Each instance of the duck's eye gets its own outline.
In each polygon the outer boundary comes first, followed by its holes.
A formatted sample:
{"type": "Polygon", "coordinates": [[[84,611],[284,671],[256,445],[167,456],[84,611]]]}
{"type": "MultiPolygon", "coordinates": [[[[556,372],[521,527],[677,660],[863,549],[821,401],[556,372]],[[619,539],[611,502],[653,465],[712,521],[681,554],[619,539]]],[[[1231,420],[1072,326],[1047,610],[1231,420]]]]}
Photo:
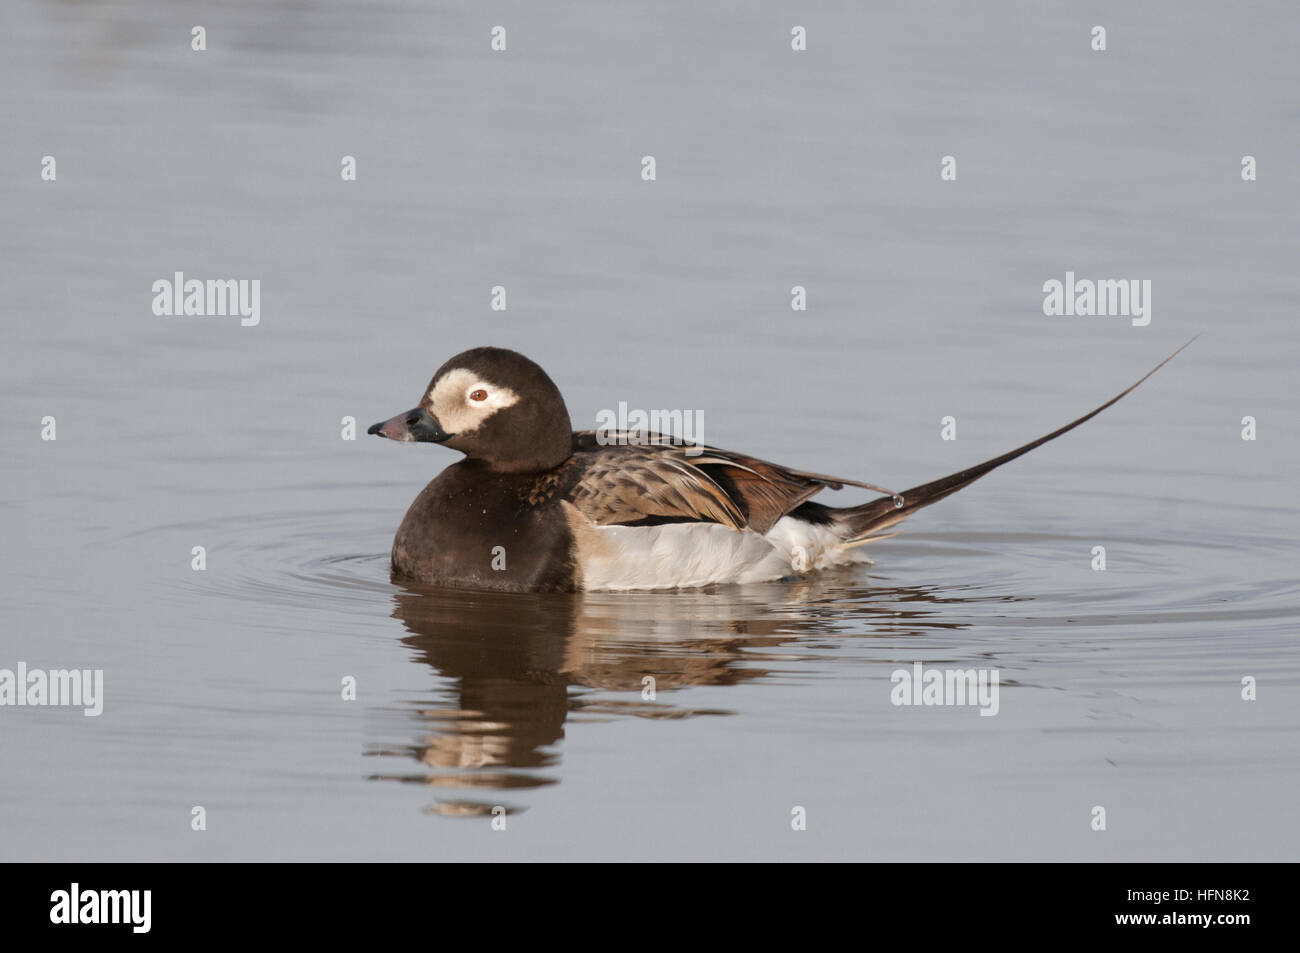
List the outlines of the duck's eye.
{"type": "Polygon", "coordinates": [[[488,397],[486,390],[482,389],[476,389],[469,394],[470,399],[476,401],[482,401],[488,397]]]}

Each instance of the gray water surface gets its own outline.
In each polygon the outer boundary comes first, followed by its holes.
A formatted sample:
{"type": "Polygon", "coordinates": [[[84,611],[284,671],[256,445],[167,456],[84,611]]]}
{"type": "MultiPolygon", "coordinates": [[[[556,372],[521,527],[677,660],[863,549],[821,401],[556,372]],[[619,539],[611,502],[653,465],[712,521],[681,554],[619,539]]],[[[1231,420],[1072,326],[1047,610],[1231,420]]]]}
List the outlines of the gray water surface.
{"type": "Polygon", "coordinates": [[[3,319],[0,666],[104,669],[104,711],[0,707],[0,859],[863,859],[1294,860],[1300,847],[1300,538],[1296,278],[1300,137],[1295,5],[1125,4],[529,4],[76,2],[8,2],[0,35],[0,309],[3,319]],[[979,462],[1059,426],[1117,393],[1197,333],[1198,341],[1134,393],[1090,423],[911,519],[897,538],[872,545],[873,566],[760,585],[662,593],[508,596],[432,590],[390,578],[387,550],[408,503],[456,453],[366,438],[365,426],[414,405],[433,370],[458,350],[491,343],[528,353],[558,381],[579,429],[616,406],[702,410],[708,442],[800,468],[905,488],[979,462]],[[914,664],[1000,671],[1000,712],[891,705],[891,673],[914,664]],[[1153,281],[1152,321],[1043,315],[1043,283],[1066,274],[1153,281]],[[261,319],[155,316],[152,283],[174,274],[261,280],[261,319]],[[1089,50],[1092,25],[1108,26],[1108,51],[1089,50]],[[1241,181],[1242,155],[1257,157],[1258,181],[1241,181]],[[957,181],[939,180],[942,156],[957,157],[957,181]],[[807,52],[790,50],[793,25],[808,28],[807,52]],[[792,286],[807,287],[808,311],[791,311],[792,286]],[[508,50],[489,49],[495,24],[507,26],[508,50]],[[190,50],[193,25],[207,28],[207,51],[190,50]],[[357,181],[340,179],[342,156],[357,158],[357,181]],[[657,180],[641,180],[642,156],[656,156],[657,180]],[[355,417],[361,437],[341,440],[342,418],[355,417]]]}

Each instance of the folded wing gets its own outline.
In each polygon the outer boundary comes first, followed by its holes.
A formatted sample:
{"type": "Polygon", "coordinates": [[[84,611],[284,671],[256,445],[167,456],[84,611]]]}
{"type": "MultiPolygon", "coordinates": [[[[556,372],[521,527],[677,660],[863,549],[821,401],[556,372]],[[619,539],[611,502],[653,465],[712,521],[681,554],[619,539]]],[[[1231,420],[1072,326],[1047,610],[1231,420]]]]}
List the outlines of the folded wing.
{"type": "Polygon", "coordinates": [[[593,431],[575,433],[575,453],[583,456],[582,476],[570,491],[569,499],[587,518],[600,525],[649,525],[668,522],[712,522],[765,535],[777,521],[823,489],[839,489],[848,484],[875,490],[882,488],[852,480],[794,470],[739,453],[708,447],[683,447],[661,434],[637,434],[640,444],[619,443],[629,436],[618,432],[602,434],[602,445],[593,431]]]}

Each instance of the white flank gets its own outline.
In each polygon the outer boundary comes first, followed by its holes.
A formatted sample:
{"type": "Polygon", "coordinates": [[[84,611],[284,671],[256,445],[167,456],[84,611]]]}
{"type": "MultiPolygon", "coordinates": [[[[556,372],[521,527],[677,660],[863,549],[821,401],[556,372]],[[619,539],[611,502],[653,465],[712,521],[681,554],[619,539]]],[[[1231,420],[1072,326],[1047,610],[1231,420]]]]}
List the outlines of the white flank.
{"type": "Polygon", "coordinates": [[[846,549],[829,527],[815,526],[787,516],[780,519],[765,536],[747,530],[739,532],[715,523],[676,523],[645,527],[585,525],[577,535],[582,587],[587,590],[621,590],[695,587],[716,584],[769,581],[839,565],[870,562],[860,548],[846,549]]]}

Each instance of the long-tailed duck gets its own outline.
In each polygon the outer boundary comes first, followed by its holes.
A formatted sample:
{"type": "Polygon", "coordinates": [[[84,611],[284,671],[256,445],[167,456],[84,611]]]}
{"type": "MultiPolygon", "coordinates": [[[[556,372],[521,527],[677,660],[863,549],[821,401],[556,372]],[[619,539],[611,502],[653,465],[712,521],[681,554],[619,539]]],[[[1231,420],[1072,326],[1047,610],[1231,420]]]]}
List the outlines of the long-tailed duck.
{"type": "Polygon", "coordinates": [[[439,586],[507,591],[559,591],[655,589],[770,580],[867,560],[861,548],[909,515],[961,489],[992,470],[1077,427],[1124,397],[1176,355],[1171,355],[1122,393],[1064,427],[981,464],[895,494],[863,482],[796,470],[730,451],[676,445],[670,437],[646,433],[637,444],[625,436],[573,431],[562,394],[541,367],[514,350],[482,346],[454,356],[435,373],[418,407],[370,427],[368,432],[394,440],[440,443],[466,454],[428,484],[411,505],[394,538],[391,564],[398,573],[439,586]],[[859,506],[836,508],[810,501],[818,492],[848,485],[886,494],[859,506]]]}

